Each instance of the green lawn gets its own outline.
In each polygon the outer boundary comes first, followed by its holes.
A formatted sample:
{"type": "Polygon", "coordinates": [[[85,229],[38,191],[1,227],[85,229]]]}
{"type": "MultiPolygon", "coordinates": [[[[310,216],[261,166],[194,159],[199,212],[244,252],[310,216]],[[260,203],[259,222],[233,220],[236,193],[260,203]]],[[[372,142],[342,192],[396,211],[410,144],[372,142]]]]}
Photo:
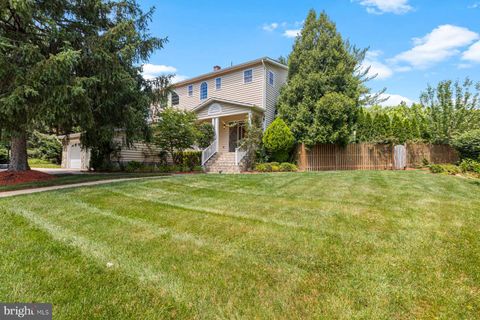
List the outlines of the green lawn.
{"type": "Polygon", "coordinates": [[[40,159],[32,158],[30,159],[28,159],[29,166],[32,168],[50,168],[48,169],[55,168],[61,168],[61,165],[56,164],[52,163],[49,161],[40,159]]]}
{"type": "Polygon", "coordinates": [[[118,173],[96,173],[74,174],[58,174],[55,179],[45,181],[35,182],[22,183],[14,185],[0,186],[0,192],[10,191],[35,188],[42,187],[46,187],[58,185],[63,185],[86,182],[93,181],[116,179],[131,178],[144,177],[159,176],[163,176],[168,174],[156,173],[126,173],[120,172],[118,173]]]}
{"type": "Polygon", "coordinates": [[[414,171],[400,172],[355,172],[297,173],[253,175],[184,175],[0,199],[1,228],[0,237],[0,301],[53,302],[54,319],[112,319],[211,318],[356,319],[480,319],[480,181],[414,171]]]}

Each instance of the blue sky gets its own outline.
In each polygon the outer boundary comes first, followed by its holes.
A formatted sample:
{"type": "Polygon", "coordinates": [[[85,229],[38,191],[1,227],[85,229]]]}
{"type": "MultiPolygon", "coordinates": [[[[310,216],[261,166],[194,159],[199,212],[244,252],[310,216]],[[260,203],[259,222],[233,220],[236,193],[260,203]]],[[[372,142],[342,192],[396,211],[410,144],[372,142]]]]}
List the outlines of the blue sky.
{"type": "Polygon", "coordinates": [[[367,84],[375,91],[385,87],[391,97],[388,104],[397,103],[401,100],[418,101],[419,94],[429,84],[435,84],[442,79],[462,79],[468,75],[475,81],[480,81],[480,0],[345,0],[289,1],[285,0],[239,1],[201,0],[193,1],[182,0],[168,1],[140,0],[141,5],[146,9],[154,5],[156,9],[151,26],[151,33],[160,37],[168,37],[169,41],[163,49],[154,54],[145,69],[145,74],[152,76],[167,72],[174,72],[179,80],[211,71],[213,66],[217,64],[224,67],[265,56],[276,58],[282,55],[288,55],[294,42],[294,38],[310,8],[320,11],[324,10],[336,24],[343,37],[358,46],[371,48],[366,63],[378,77],[367,84]]]}

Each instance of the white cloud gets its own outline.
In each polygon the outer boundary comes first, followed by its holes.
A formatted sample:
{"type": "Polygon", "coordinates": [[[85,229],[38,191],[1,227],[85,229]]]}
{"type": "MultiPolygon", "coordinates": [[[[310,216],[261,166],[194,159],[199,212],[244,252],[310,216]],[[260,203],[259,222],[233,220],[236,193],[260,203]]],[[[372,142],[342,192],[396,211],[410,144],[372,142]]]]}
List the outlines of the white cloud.
{"type": "Polygon", "coordinates": [[[262,28],[265,31],[271,32],[278,28],[279,26],[279,24],[275,22],[268,24],[264,24],[262,28]]]}
{"type": "MultiPolygon", "coordinates": [[[[148,64],[144,64],[143,66],[143,70],[142,74],[145,79],[152,79],[157,77],[161,75],[169,74],[173,74],[177,72],[176,68],[172,66],[162,65],[148,64]]],[[[174,79],[182,77],[183,76],[175,75],[174,79]]]]}
{"type": "Polygon", "coordinates": [[[172,78],[171,82],[173,83],[177,83],[185,80],[189,78],[188,76],[180,75],[176,75],[172,78]]]}
{"type": "Polygon", "coordinates": [[[472,65],[467,63],[459,63],[461,64],[457,64],[457,67],[460,69],[468,69],[472,67],[472,65]]]}
{"type": "Polygon", "coordinates": [[[459,49],[468,45],[480,37],[478,34],[466,28],[450,25],[441,25],[433,30],[422,38],[413,38],[414,47],[407,51],[400,53],[390,61],[394,63],[404,62],[416,68],[426,68],[434,64],[442,61],[450,57],[460,53],[459,49]]]}
{"type": "Polygon", "coordinates": [[[361,5],[366,7],[367,12],[371,14],[382,14],[387,13],[404,14],[414,9],[408,3],[409,0],[355,0],[360,2],[361,5]]]}
{"type": "Polygon", "coordinates": [[[480,2],[475,2],[477,3],[473,3],[473,4],[468,6],[469,9],[475,9],[480,8],[480,2]]]}
{"type": "Polygon", "coordinates": [[[294,38],[298,36],[300,34],[301,30],[302,29],[289,29],[284,31],[283,36],[287,37],[288,38],[294,38]]]}
{"type": "Polygon", "coordinates": [[[397,72],[407,72],[412,70],[413,69],[409,66],[398,66],[394,68],[394,71],[397,72]]]}
{"type": "Polygon", "coordinates": [[[464,52],[462,56],[462,60],[470,61],[473,62],[480,63],[480,41],[474,43],[468,50],[464,52]]]}
{"type": "Polygon", "coordinates": [[[407,105],[411,105],[415,102],[410,99],[401,95],[384,93],[380,95],[380,99],[387,99],[387,100],[380,103],[380,105],[385,106],[394,106],[399,105],[402,101],[406,103],[407,105]]]}
{"type": "Polygon", "coordinates": [[[174,73],[178,70],[176,68],[172,66],[160,65],[148,64],[144,64],[143,67],[143,72],[147,74],[161,74],[170,73],[174,73]]]}
{"type": "Polygon", "coordinates": [[[366,68],[370,67],[369,71],[367,75],[370,77],[375,77],[376,80],[381,80],[389,78],[393,75],[393,71],[390,67],[383,63],[378,60],[382,53],[381,51],[368,51],[362,65],[362,70],[366,70],[366,68]]]}

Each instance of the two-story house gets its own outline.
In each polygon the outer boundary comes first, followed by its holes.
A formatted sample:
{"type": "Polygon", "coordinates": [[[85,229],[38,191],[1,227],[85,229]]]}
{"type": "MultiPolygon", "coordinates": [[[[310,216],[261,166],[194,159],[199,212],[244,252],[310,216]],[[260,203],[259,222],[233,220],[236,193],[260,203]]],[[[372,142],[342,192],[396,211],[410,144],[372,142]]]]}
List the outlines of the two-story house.
{"type": "Polygon", "coordinates": [[[200,121],[211,121],[215,131],[215,139],[211,146],[203,152],[202,163],[208,171],[237,171],[240,169],[231,167],[238,166],[243,155],[242,151],[238,149],[239,142],[243,137],[245,128],[244,124],[255,114],[261,117],[265,128],[273,121],[276,113],[275,107],[281,86],[286,82],[288,69],[286,66],[272,59],[266,57],[223,69],[218,66],[214,67],[212,72],[189,79],[175,84],[170,101],[172,106],[195,112],[200,121]]]}
{"type": "MultiPolygon", "coordinates": [[[[169,101],[170,106],[195,112],[199,121],[210,121],[215,129],[215,139],[211,146],[202,151],[202,163],[207,171],[235,172],[240,170],[240,164],[244,153],[238,147],[245,131],[244,124],[255,114],[262,117],[264,128],[273,121],[276,112],[275,107],[280,89],[287,79],[288,67],[272,59],[266,57],[225,68],[214,67],[212,72],[179,82],[173,86],[169,101]]],[[[71,136],[68,142],[64,147],[64,154],[62,163],[65,168],[73,167],[86,168],[88,159],[88,151],[80,151],[78,141],[75,136],[71,136]]],[[[147,145],[139,143],[132,148],[122,149],[118,156],[120,161],[156,162],[155,155],[147,145]]]]}

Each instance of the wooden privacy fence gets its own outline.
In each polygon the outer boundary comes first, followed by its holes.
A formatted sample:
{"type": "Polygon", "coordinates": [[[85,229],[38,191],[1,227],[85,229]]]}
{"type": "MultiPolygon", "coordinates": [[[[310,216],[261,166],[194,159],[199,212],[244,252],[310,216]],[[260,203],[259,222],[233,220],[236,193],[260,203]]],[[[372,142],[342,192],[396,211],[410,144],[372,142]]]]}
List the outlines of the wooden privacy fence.
{"type": "Polygon", "coordinates": [[[409,144],[397,146],[390,144],[350,144],[345,147],[331,144],[316,145],[310,148],[302,144],[297,151],[297,161],[300,171],[307,171],[346,170],[388,170],[420,167],[425,160],[431,163],[452,163],[458,161],[458,154],[453,148],[447,145],[415,144],[409,144]]]}

